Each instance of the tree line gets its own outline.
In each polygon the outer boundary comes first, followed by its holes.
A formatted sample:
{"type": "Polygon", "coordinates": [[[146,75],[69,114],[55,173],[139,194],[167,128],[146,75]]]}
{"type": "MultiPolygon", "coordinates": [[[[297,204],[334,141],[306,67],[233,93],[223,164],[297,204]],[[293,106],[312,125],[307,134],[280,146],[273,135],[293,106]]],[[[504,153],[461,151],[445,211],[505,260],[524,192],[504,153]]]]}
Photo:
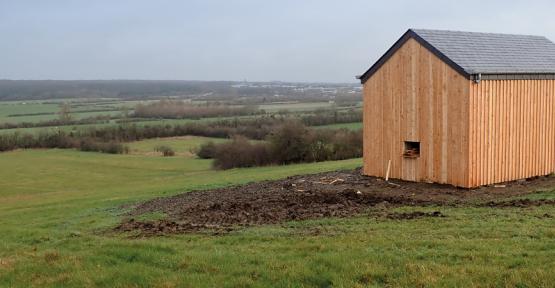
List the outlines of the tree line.
{"type": "Polygon", "coordinates": [[[254,142],[241,135],[234,136],[231,142],[217,144],[210,142],[206,143],[201,146],[197,154],[200,158],[214,158],[213,166],[218,169],[227,169],[241,167],[246,167],[287,164],[293,163],[312,162],[357,158],[362,156],[362,131],[351,131],[344,129],[333,130],[329,129],[316,129],[307,127],[298,121],[287,121],[281,125],[274,127],[263,142],[254,142]]]}
{"type": "Polygon", "coordinates": [[[133,115],[140,118],[157,118],[180,119],[197,119],[211,117],[220,117],[241,116],[262,114],[264,111],[259,110],[257,106],[251,105],[244,105],[238,106],[224,105],[207,101],[205,104],[195,104],[188,102],[173,100],[162,100],[155,102],[136,105],[133,115]]]}
{"type": "MultiPolygon", "coordinates": [[[[199,136],[221,138],[233,138],[236,145],[241,144],[239,136],[249,139],[270,141],[275,144],[278,139],[288,139],[295,142],[288,143],[284,146],[298,147],[295,143],[311,148],[301,157],[287,159],[282,156],[275,156],[277,150],[288,151],[284,149],[273,149],[271,160],[264,160],[264,163],[277,163],[282,164],[299,161],[317,161],[339,159],[353,156],[342,156],[344,153],[348,155],[359,155],[356,153],[344,152],[346,148],[342,147],[342,143],[353,144],[357,132],[346,131],[333,133],[323,129],[314,129],[306,127],[302,120],[271,115],[252,118],[237,118],[198,123],[143,125],[139,125],[132,123],[101,127],[91,127],[84,129],[67,132],[61,129],[53,132],[42,132],[35,134],[16,132],[12,133],[0,134],[0,151],[35,148],[73,148],[85,151],[95,151],[107,153],[126,153],[128,150],[123,143],[145,139],[181,136],[199,136]],[[292,139],[288,138],[287,133],[295,134],[303,137],[292,139]],[[291,123],[296,123],[293,127],[291,123]]],[[[254,149],[263,149],[258,147],[244,146],[254,149]]],[[[297,155],[287,151],[287,155],[297,155]]],[[[219,165],[223,167],[227,165],[219,165]]]]}

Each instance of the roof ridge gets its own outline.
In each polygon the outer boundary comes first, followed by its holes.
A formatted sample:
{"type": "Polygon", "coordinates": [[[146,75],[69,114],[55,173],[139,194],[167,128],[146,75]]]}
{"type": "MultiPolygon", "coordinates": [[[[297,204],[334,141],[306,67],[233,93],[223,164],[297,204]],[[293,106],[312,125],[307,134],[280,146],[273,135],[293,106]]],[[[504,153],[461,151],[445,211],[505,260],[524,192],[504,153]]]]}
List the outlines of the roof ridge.
{"type": "Polygon", "coordinates": [[[471,34],[491,35],[510,36],[518,36],[535,37],[547,39],[549,40],[548,38],[542,35],[523,34],[511,33],[486,32],[468,31],[457,30],[443,29],[430,29],[412,28],[407,29],[410,30],[416,33],[419,31],[440,32],[460,33],[471,34]]]}

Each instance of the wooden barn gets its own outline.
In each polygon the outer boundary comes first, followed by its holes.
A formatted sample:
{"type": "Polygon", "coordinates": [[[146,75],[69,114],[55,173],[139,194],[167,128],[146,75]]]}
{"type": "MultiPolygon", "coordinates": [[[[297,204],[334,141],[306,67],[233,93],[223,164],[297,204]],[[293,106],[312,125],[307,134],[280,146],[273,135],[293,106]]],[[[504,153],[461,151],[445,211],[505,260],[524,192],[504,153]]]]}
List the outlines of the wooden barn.
{"type": "Polygon", "coordinates": [[[364,174],[385,177],[389,169],[389,177],[413,181],[444,183],[466,188],[555,173],[555,44],[544,37],[535,36],[410,29],[369,69],[359,78],[363,84],[364,118],[364,174]]]}

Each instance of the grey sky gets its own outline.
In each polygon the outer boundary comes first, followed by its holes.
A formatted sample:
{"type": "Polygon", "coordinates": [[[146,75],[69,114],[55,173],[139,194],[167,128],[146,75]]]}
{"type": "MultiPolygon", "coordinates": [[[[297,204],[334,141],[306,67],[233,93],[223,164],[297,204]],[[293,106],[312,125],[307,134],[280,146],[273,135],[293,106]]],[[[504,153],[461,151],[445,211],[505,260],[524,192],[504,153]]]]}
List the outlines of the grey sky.
{"type": "Polygon", "coordinates": [[[555,1],[473,1],[371,1],[281,0],[277,1],[243,0],[128,1],[0,0],[0,78],[7,79],[156,79],[265,81],[270,80],[297,81],[354,82],[354,76],[363,72],[409,27],[543,35],[555,41],[555,1]]]}

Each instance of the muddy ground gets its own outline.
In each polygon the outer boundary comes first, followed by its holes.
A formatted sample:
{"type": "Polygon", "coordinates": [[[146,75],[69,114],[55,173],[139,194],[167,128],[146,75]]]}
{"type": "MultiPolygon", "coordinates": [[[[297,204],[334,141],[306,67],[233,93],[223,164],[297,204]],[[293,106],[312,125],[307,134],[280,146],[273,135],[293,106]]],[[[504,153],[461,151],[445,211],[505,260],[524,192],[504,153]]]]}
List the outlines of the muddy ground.
{"type": "MultiPolygon", "coordinates": [[[[326,217],[347,217],[362,213],[370,208],[378,205],[384,209],[401,206],[451,206],[516,207],[524,207],[544,205],[555,205],[555,200],[508,199],[512,197],[555,188],[555,177],[540,177],[469,190],[446,185],[407,182],[396,180],[386,182],[381,178],[363,176],[359,169],[355,170],[295,176],[280,180],[260,182],[211,190],[189,192],[170,197],[154,199],[134,206],[116,230],[124,232],[134,231],[143,236],[192,232],[207,230],[218,232],[229,231],[237,227],[266,224],[274,224],[288,221],[311,219],[326,217]],[[168,217],[162,220],[142,221],[135,219],[144,213],[165,213],[168,217]]],[[[440,212],[416,212],[407,213],[386,213],[381,216],[391,219],[406,220],[424,217],[446,217],[440,212]]]]}

